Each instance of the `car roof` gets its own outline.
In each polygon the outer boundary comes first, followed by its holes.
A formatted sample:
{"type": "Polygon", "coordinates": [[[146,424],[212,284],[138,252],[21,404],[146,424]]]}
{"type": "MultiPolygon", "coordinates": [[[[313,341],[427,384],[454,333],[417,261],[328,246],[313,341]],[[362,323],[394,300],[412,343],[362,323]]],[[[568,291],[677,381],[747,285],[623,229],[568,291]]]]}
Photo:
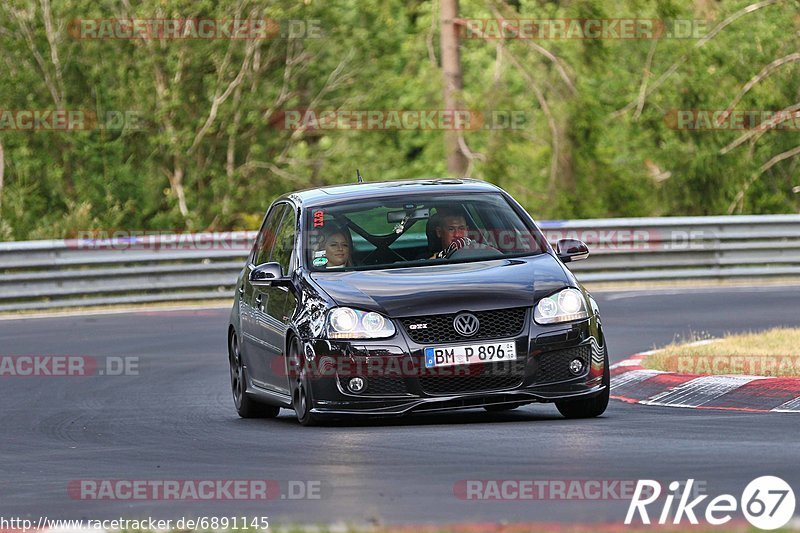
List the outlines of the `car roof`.
{"type": "Polygon", "coordinates": [[[304,207],[308,207],[356,199],[366,199],[374,197],[400,196],[418,193],[493,193],[501,191],[499,187],[481,180],[469,178],[442,178],[438,179],[423,179],[357,183],[329,186],[292,192],[283,195],[278,199],[290,199],[304,207]]]}

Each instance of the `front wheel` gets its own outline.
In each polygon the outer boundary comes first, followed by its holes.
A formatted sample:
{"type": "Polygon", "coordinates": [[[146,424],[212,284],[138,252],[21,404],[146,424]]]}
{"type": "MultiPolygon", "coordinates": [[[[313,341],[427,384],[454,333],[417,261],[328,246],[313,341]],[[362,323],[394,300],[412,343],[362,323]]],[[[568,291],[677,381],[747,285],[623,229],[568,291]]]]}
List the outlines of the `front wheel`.
{"type": "Polygon", "coordinates": [[[607,346],[604,350],[604,371],[602,383],[606,386],[603,391],[598,395],[589,399],[573,400],[567,400],[556,402],[556,407],[563,416],[570,419],[591,418],[599,416],[603,414],[608,406],[610,394],[610,370],[607,346]]]}
{"type": "Polygon", "coordinates": [[[246,392],[247,382],[247,378],[246,369],[243,364],[238,339],[234,333],[230,338],[229,347],[229,358],[231,385],[235,407],[240,417],[245,418],[273,418],[278,416],[280,408],[276,406],[268,405],[257,402],[248,396],[246,392]]]}
{"type": "Polygon", "coordinates": [[[304,426],[313,426],[318,423],[318,419],[311,411],[313,407],[313,392],[310,383],[310,378],[308,369],[301,351],[300,343],[297,338],[293,338],[291,342],[288,354],[291,366],[296,374],[292,384],[292,404],[299,422],[304,426]]]}

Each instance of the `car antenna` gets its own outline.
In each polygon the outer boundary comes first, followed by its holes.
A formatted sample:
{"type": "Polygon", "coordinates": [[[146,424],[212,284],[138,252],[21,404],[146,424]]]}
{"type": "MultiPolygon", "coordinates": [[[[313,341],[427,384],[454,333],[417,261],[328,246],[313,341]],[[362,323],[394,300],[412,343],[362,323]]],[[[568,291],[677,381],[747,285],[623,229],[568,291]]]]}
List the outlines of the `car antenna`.
{"type": "Polygon", "coordinates": [[[362,175],[361,175],[359,170],[357,168],[357,179],[359,184],[364,182],[363,179],[362,175]]]}

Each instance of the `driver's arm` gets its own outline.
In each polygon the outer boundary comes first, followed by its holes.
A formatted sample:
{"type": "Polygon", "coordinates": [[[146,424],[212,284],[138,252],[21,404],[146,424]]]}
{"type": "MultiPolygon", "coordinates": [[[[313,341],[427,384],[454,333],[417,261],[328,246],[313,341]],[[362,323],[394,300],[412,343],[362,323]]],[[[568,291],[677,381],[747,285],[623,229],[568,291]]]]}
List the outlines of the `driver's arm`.
{"type": "Polygon", "coordinates": [[[471,245],[474,241],[467,237],[460,237],[453,240],[449,246],[444,250],[434,255],[429,259],[447,258],[455,252],[467,246],[471,245]]]}

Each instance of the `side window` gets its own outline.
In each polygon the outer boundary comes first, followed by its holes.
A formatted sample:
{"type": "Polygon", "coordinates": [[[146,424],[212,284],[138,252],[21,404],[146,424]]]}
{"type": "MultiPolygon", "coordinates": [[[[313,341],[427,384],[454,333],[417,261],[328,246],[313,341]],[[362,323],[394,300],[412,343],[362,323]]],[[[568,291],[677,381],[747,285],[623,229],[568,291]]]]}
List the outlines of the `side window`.
{"type": "Polygon", "coordinates": [[[500,245],[511,237],[512,241],[516,231],[507,229],[514,227],[516,223],[515,217],[507,217],[503,210],[490,205],[480,204],[467,206],[467,211],[476,227],[471,230],[469,236],[479,242],[503,250],[500,245]]]}
{"type": "Polygon", "coordinates": [[[252,264],[259,265],[268,262],[273,249],[280,222],[286,209],[286,204],[282,203],[273,207],[270,211],[258,235],[254,249],[252,264]]]}
{"type": "Polygon", "coordinates": [[[271,256],[270,261],[277,262],[281,265],[284,276],[289,273],[291,257],[295,242],[295,237],[296,217],[293,209],[288,208],[278,230],[274,248],[271,256]]]}

